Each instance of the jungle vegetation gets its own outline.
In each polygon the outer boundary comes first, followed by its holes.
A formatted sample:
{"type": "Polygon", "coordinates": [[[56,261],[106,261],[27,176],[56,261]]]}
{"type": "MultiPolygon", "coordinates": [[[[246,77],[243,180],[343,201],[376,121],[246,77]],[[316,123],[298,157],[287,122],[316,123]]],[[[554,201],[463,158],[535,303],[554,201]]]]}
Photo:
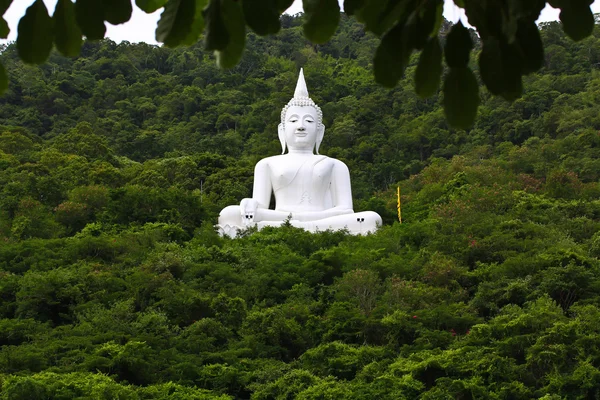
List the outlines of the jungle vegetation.
{"type": "MultiPolygon", "coordinates": [[[[536,22],[545,6],[557,7],[564,32],[573,40],[580,41],[590,36],[594,30],[595,18],[590,7],[594,0],[454,0],[455,6],[463,10],[477,33],[480,48],[475,49],[471,31],[460,22],[453,26],[449,35],[440,41],[440,29],[443,22],[444,0],[303,0],[303,35],[314,44],[327,43],[337,30],[342,15],[352,18],[379,40],[372,67],[376,81],[383,86],[393,88],[404,74],[413,52],[422,50],[418,65],[414,72],[415,84],[414,90],[422,99],[436,94],[441,81],[444,61],[447,68],[443,78],[444,112],[450,127],[466,129],[471,128],[477,115],[480,101],[478,80],[468,62],[474,49],[479,62],[478,73],[488,92],[511,101],[523,95],[523,76],[539,70],[544,64],[544,45],[536,22]]],[[[281,15],[293,4],[293,0],[136,0],[134,5],[148,14],[162,10],[155,32],[156,41],[170,47],[195,44],[201,39],[205,50],[212,51],[220,68],[233,68],[239,63],[245,48],[247,29],[261,36],[277,34],[282,29],[281,15]]],[[[105,37],[106,23],[117,25],[129,22],[133,11],[133,0],[57,0],[53,13],[48,10],[43,0],[35,0],[19,21],[16,45],[20,59],[29,64],[41,64],[47,60],[54,47],[65,56],[81,55],[83,39],[100,40],[105,37]]],[[[10,30],[3,16],[13,0],[0,0],[0,38],[7,38],[10,30]]],[[[4,67],[0,62],[0,94],[6,90],[8,79],[4,67]]]]}
{"type": "MultiPolygon", "coordinates": [[[[85,42],[76,59],[54,53],[39,67],[21,63],[14,43],[1,49],[0,62],[8,67],[10,84],[0,102],[0,399],[458,399],[588,399],[600,396],[600,29],[576,44],[566,38],[558,22],[541,24],[540,31],[546,50],[543,69],[524,77],[523,96],[511,103],[490,94],[480,83],[480,114],[471,130],[454,130],[446,121],[440,92],[423,101],[415,93],[413,76],[420,54],[411,55],[406,74],[392,90],[375,84],[370,67],[379,40],[350,18],[342,18],[333,40],[320,46],[304,41],[301,16],[282,16],[279,36],[262,38],[249,33],[242,61],[230,70],[220,70],[201,44],[176,49],[110,41],[85,42]],[[375,210],[384,217],[384,225],[375,235],[351,236],[341,232],[308,233],[289,226],[247,232],[237,240],[220,238],[213,229],[219,210],[251,194],[253,166],[259,159],[280,152],[276,131],[281,108],[292,96],[299,68],[303,66],[311,96],[323,108],[326,131],[321,153],[343,160],[350,167],[356,211],[375,210]],[[402,225],[396,220],[396,187],[402,190],[402,225]]],[[[442,38],[453,28],[443,22],[442,38]]],[[[475,37],[474,52],[483,51],[475,37]]]]}

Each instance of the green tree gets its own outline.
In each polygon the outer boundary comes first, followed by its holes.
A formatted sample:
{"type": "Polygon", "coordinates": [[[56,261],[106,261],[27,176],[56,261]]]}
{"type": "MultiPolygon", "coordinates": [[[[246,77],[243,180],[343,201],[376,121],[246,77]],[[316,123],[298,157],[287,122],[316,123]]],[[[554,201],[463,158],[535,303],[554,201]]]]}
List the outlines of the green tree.
{"type": "MultiPolygon", "coordinates": [[[[392,88],[403,75],[413,50],[424,50],[415,73],[417,93],[424,97],[435,93],[439,82],[442,71],[442,51],[438,37],[442,21],[443,0],[428,0],[406,4],[402,2],[344,1],[344,13],[356,18],[368,30],[381,39],[372,61],[376,82],[392,88]]],[[[260,35],[274,34],[281,30],[280,16],[291,4],[290,0],[268,2],[221,0],[165,0],[153,2],[137,0],[136,5],[148,14],[165,7],[156,30],[156,39],[170,47],[197,42],[204,30],[205,49],[215,51],[218,64],[226,68],[234,67],[240,60],[245,44],[246,26],[260,35]]],[[[491,93],[512,100],[522,95],[522,76],[541,69],[544,62],[544,49],[536,21],[547,2],[509,1],[482,3],[474,0],[456,1],[456,4],[465,10],[470,22],[477,30],[482,42],[479,63],[481,78],[491,93]],[[499,20],[496,15],[505,15],[499,20]]],[[[128,21],[132,13],[131,0],[108,3],[98,0],[60,0],[51,16],[42,0],[37,0],[27,10],[19,23],[17,43],[20,58],[28,63],[39,64],[47,60],[54,45],[65,56],[77,55],[82,49],[82,34],[91,40],[103,39],[106,31],[105,22],[120,24],[128,21]]],[[[472,45],[469,32],[460,23],[451,28],[444,50],[449,72],[445,75],[443,87],[446,117],[453,126],[465,129],[473,124],[479,102],[478,86],[468,64],[472,45]],[[466,101],[451,101],[457,96],[466,101]]],[[[337,30],[340,19],[340,4],[334,0],[305,0],[303,33],[313,43],[322,44],[328,41],[337,30]]],[[[548,4],[561,9],[560,17],[566,35],[577,41],[588,37],[593,31],[595,20],[590,8],[591,0],[564,1],[552,0],[548,4]]],[[[97,59],[98,73],[105,77],[128,76],[135,70],[127,58],[119,57],[115,60],[97,59]]],[[[8,86],[6,70],[0,68],[0,92],[8,86]]],[[[10,29],[2,18],[0,37],[6,38],[10,29]]],[[[4,13],[12,1],[7,1],[0,11],[4,13]]]]}

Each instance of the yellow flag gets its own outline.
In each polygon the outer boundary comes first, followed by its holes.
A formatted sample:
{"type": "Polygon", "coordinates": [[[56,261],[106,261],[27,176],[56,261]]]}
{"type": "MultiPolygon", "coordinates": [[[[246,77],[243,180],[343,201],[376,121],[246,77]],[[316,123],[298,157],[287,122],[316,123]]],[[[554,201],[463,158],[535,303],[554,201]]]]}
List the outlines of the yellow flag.
{"type": "Polygon", "coordinates": [[[397,204],[398,218],[400,223],[402,223],[401,208],[401,201],[400,188],[398,185],[397,192],[397,204]]]}

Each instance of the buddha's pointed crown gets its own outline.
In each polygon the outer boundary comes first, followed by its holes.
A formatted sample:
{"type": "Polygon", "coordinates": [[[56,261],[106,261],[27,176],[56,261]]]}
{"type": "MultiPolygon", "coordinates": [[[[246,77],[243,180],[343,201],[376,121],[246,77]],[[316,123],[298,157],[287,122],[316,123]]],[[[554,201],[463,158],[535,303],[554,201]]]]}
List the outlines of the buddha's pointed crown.
{"type": "Polygon", "coordinates": [[[308,90],[306,84],[304,77],[303,70],[301,67],[294,95],[294,98],[309,98],[308,90]]]}
{"type": "Polygon", "coordinates": [[[308,91],[304,77],[303,70],[301,67],[295,91],[294,96],[282,110],[281,115],[281,122],[284,123],[285,119],[285,115],[290,106],[312,106],[316,110],[317,118],[317,123],[322,125],[322,111],[310,97],[308,91]]]}

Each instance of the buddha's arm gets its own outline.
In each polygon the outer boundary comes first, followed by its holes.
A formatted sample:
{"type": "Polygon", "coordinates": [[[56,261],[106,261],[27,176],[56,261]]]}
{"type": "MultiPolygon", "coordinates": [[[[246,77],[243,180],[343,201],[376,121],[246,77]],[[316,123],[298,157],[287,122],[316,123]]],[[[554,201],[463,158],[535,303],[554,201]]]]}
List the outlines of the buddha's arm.
{"type": "Polygon", "coordinates": [[[253,193],[252,198],[258,202],[257,209],[268,209],[271,197],[272,187],[269,171],[269,166],[267,160],[263,159],[258,162],[255,167],[254,174],[253,193]]]}
{"type": "Polygon", "coordinates": [[[349,214],[353,213],[353,209],[346,209],[335,207],[322,211],[312,212],[296,212],[292,213],[292,220],[305,221],[314,221],[326,218],[345,214],[349,214]]]}
{"type": "Polygon", "coordinates": [[[246,209],[242,206],[242,213],[253,214],[253,221],[282,221],[288,218],[291,213],[272,210],[268,208],[271,200],[272,186],[270,175],[269,166],[267,159],[260,160],[255,167],[254,175],[253,194],[252,198],[253,202],[248,202],[252,205],[252,209],[246,209]]]}
{"type": "Polygon", "coordinates": [[[283,221],[290,217],[293,213],[279,211],[268,209],[257,209],[256,214],[255,221],[283,221]]]}
{"type": "Polygon", "coordinates": [[[335,167],[334,165],[331,187],[332,199],[334,208],[345,209],[353,212],[353,207],[351,185],[350,176],[348,168],[343,162],[336,160],[335,167]]]}

